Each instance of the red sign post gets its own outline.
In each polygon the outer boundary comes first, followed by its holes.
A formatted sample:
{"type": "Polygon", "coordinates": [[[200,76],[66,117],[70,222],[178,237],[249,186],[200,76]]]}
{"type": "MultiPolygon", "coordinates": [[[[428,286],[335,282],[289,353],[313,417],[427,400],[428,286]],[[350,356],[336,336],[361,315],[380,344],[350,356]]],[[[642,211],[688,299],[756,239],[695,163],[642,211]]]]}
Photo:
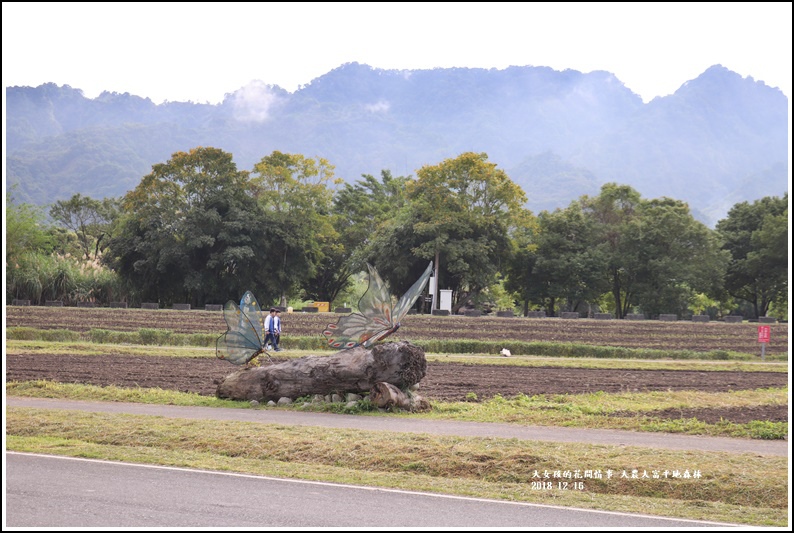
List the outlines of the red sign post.
{"type": "Polygon", "coordinates": [[[768,326],[758,326],[758,342],[761,343],[761,356],[763,361],[765,358],[765,348],[766,344],[770,342],[771,332],[770,333],[771,328],[767,325],[768,326]]]}

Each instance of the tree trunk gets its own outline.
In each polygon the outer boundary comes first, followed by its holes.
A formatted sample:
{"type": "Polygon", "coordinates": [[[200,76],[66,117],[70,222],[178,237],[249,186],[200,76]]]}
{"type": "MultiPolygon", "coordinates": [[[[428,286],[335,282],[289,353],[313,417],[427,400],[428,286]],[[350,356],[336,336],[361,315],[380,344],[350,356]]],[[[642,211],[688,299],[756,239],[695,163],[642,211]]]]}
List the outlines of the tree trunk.
{"type": "Polygon", "coordinates": [[[371,389],[369,397],[372,404],[381,409],[397,408],[413,412],[426,411],[432,408],[429,402],[421,396],[410,390],[406,392],[389,383],[383,382],[379,382],[371,389]]]}
{"type": "Polygon", "coordinates": [[[237,400],[277,401],[283,397],[293,399],[316,394],[325,395],[335,393],[343,394],[349,392],[358,393],[369,392],[379,382],[389,383],[399,388],[407,388],[418,383],[425,375],[427,366],[424,350],[406,341],[394,342],[377,345],[369,349],[358,347],[338,352],[330,356],[309,356],[268,366],[243,368],[223,378],[217,388],[216,397],[237,400]]]}

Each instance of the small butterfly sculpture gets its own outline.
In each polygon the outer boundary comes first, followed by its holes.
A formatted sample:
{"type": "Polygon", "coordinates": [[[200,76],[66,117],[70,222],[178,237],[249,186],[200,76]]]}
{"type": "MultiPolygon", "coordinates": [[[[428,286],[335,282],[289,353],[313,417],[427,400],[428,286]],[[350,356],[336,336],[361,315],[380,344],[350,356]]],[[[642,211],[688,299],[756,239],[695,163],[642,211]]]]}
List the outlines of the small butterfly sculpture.
{"type": "Polygon", "coordinates": [[[262,313],[258,303],[251,291],[247,291],[243,296],[239,306],[233,301],[229,300],[226,304],[223,312],[228,330],[216,340],[216,355],[219,359],[223,359],[238,365],[246,364],[262,353],[266,354],[270,358],[266,350],[262,313]]]}
{"type": "Polygon", "coordinates": [[[334,324],[329,324],[323,334],[327,338],[329,346],[336,348],[346,349],[361,345],[367,347],[395,332],[400,326],[401,320],[407,313],[423,290],[430,277],[432,266],[431,261],[423,274],[393,307],[392,300],[387,287],[373,267],[367,263],[369,274],[369,285],[367,290],[359,301],[359,313],[353,313],[340,319],[334,324]]]}

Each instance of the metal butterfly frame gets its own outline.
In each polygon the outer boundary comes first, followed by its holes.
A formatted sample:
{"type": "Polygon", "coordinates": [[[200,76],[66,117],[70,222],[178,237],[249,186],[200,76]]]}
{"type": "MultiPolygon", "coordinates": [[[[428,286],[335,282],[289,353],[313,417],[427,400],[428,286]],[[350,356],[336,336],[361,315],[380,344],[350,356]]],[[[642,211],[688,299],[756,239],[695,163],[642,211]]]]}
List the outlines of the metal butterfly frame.
{"type": "Polygon", "coordinates": [[[216,357],[238,365],[246,364],[262,353],[266,355],[271,362],[270,356],[266,349],[264,329],[264,319],[260,306],[251,291],[247,291],[243,296],[239,305],[235,302],[230,300],[225,304],[223,313],[228,329],[216,340],[216,357]]]}
{"type": "Polygon", "coordinates": [[[413,285],[399,300],[396,305],[392,306],[392,299],[387,286],[372,266],[367,264],[369,272],[369,285],[367,290],[359,301],[359,312],[340,318],[337,323],[329,324],[323,333],[332,348],[349,349],[360,345],[367,347],[395,332],[400,326],[401,321],[408,312],[425,287],[431,275],[432,265],[431,261],[420,278],[413,285]]]}

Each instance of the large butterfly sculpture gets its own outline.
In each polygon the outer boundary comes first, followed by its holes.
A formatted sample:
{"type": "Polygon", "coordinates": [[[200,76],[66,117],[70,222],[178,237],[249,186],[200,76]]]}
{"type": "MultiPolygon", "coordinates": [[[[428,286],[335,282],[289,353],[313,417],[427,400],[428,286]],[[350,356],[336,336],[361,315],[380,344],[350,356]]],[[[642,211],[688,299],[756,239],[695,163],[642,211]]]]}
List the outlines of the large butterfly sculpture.
{"type": "Polygon", "coordinates": [[[233,301],[229,300],[226,304],[223,312],[228,330],[216,340],[216,355],[219,359],[223,359],[238,365],[246,364],[262,353],[269,355],[266,351],[262,312],[258,303],[251,291],[247,291],[243,296],[239,306],[233,301]]]}
{"type": "Polygon", "coordinates": [[[346,349],[361,345],[367,347],[393,333],[400,327],[400,323],[420,294],[429,280],[432,268],[432,261],[422,275],[393,307],[390,294],[386,285],[372,266],[367,264],[369,272],[369,285],[367,290],[359,301],[359,312],[340,318],[335,324],[329,324],[322,334],[327,338],[329,346],[336,348],[346,349]]]}

